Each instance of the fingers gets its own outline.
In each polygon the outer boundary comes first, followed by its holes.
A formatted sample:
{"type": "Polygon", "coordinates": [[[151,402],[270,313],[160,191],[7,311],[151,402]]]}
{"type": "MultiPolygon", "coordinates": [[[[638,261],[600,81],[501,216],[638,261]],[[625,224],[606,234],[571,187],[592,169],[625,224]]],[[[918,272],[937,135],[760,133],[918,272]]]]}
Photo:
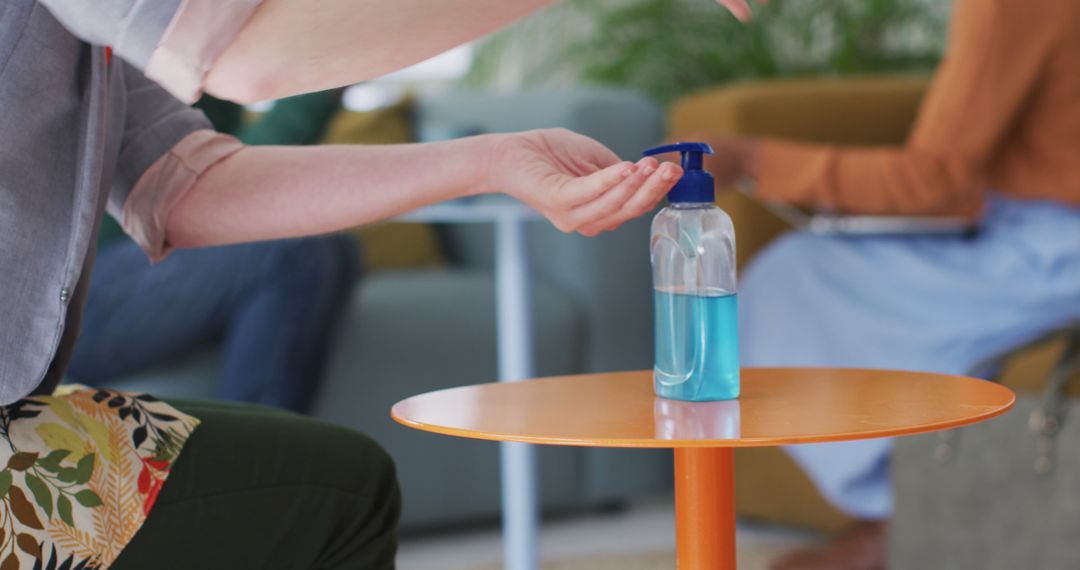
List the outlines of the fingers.
{"type": "MultiPolygon", "coordinates": [[[[591,139],[587,139],[581,152],[577,153],[576,158],[582,161],[591,168],[600,169],[620,163],[621,159],[612,150],[596,141],[591,139]]],[[[584,136],[574,134],[578,137],[585,138],[584,136]]],[[[627,161],[626,164],[633,164],[627,161]]]]}
{"type": "Polygon", "coordinates": [[[579,233],[588,236],[594,236],[605,230],[613,229],[625,222],[651,211],[682,175],[679,166],[665,163],[661,164],[650,157],[639,162],[637,171],[597,199],[576,209],[573,214],[579,233]]]}
{"type": "Polygon", "coordinates": [[[631,178],[639,169],[638,165],[627,161],[622,161],[565,185],[560,191],[560,199],[567,208],[575,208],[594,201],[606,193],[610,189],[631,178]]]}
{"type": "MultiPolygon", "coordinates": [[[[671,187],[669,186],[658,193],[651,192],[644,188],[639,190],[623,210],[634,213],[628,217],[622,218],[612,218],[601,222],[602,227],[602,231],[612,231],[616,229],[625,222],[653,211],[666,197],[671,187]]],[[[676,182],[679,177],[678,175],[675,178],[676,182]]]]}

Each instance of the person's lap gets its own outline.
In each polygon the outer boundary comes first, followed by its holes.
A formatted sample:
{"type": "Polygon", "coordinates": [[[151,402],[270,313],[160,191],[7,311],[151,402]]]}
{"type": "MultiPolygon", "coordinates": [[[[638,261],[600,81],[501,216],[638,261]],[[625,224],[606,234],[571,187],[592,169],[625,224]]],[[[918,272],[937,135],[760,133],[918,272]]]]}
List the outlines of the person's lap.
{"type": "Polygon", "coordinates": [[[113,565],[116,570],[154,567],[183,569],[248,568],[310,569],[393,568],[400,497],[392,462],[386,452],[366,436],[291,413],[249,405],[202,402],[171,402],[175,407],[202,420],[181,453],[146,522],[113,565]]]}
{"type": "MultiPolygon", "coordinates": [[[[741,355],[745,366],[848,366],[967,373],[980,361],[1027,342],[1080,316],[1080,236],[1080,212],[1048,203],[1026,203],[994,198],[980,234],[973,236],[925,237],[827,237],[798,233],[783,237],[756,258],[740,283],[741,355]]],[[[887,516],[892,506],[887,484],[888,439],[787,448],[829,499],[851,514],[868,518],[887,516]]]]}

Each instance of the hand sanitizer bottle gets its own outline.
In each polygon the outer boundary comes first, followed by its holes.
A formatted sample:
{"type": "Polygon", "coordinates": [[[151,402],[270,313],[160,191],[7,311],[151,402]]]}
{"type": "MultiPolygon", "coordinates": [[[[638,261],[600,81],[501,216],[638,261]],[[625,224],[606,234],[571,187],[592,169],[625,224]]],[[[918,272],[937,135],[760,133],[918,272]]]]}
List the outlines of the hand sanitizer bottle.
{"type": "Polygon", "coordinates": [[[703,167],[703,155],[714,153],[709,145],[702,143],[678,143],[646,150],[643,154],[648,156],[673,152],[682,152],[683,176],[668,194],[669,205],[660,211],[653,220],[651,234],[651,260],[653,271],[655,325],[655,352],[654,385],[656,394],[665,398],[690,401],[711,401],[737,398],[740,390],[734,229],[730,217],[714,204],[714,179],[703,167]]]}

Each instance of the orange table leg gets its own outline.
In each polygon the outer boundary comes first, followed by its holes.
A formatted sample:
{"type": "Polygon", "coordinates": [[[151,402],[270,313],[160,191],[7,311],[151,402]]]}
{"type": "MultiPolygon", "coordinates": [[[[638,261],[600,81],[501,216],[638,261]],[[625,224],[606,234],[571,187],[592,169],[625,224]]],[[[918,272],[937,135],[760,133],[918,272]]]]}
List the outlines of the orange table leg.
{"type": "Polygon", "coordinates": [[[677,551],[677,569],[682,570],[735,570],[736,566],[733,452],[732,448],[675,448],[675,484],[677,551]]]}

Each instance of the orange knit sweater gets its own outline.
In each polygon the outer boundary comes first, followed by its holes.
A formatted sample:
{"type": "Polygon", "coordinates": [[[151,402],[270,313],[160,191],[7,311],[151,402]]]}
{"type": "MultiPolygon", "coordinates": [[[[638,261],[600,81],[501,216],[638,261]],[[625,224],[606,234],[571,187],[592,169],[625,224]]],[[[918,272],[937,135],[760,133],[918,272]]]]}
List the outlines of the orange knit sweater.
{"type": "Polygon", "coordinates": [[[981,212],[985,190],[992,189],[1016,197],[1054,200],[1080,206],[1080,0],[956,0],[946,57],[937,72],[905,148],[837,147],[764,140],[758,170],[758,192],[760,197],[841,212],[873,214],[958,215],[974,218],[981,212]]]}

